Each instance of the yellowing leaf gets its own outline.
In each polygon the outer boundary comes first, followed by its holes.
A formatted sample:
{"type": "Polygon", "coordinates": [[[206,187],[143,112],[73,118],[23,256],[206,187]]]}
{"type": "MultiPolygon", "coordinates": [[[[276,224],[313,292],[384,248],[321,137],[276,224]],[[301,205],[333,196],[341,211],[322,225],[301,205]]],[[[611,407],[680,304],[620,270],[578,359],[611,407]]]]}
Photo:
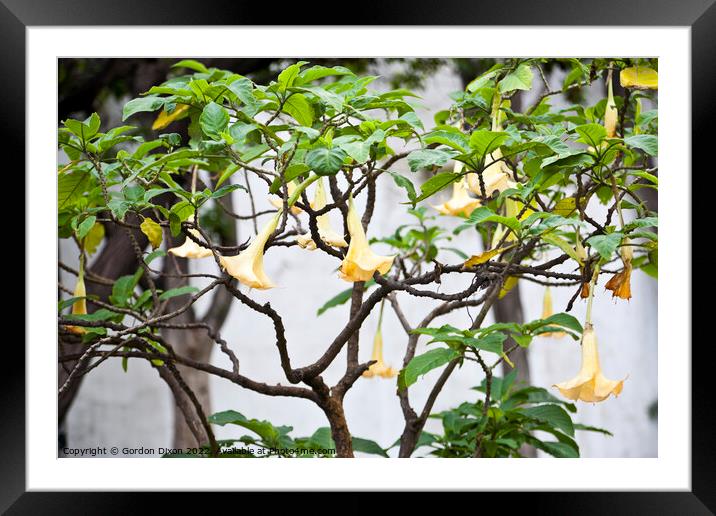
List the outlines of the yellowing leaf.
{"type": "Polygon", "coordinates": [[[103,240],[105,233],[105,229],[103,225],[96,221],[85,237],[83,243],[84,249],[89,255],[93,254],[96,250],[99,244],[103,240]]]}
{"type": "Polygon", "coordinates": [[[152,126],[152,130],[159,130],[163,129],[169,125],[174,121],[183,117],[183,116],[189,109],[189,105],[184,104],[180,104],[175,107],[173,112],[169,113],[165,110],[162,110],[155,120],[152,126]]]}
{"type": "Polygon", "coordinates": [[[620,73],[620,80],[621,86],[625,88],[646,89],[658,89],[658,72],[650,67],[642,66],[636,66],[623,69],[620,73]]]}
{"type": "Polygon", "coordinates": [[[572,197],[562,199],[556,203],[552,211],[555,214],[567,217],[575,211],[576,207],[576,198],[572,197]]]}
{"type": "Polygon", "coordinates": [[[501,289],[499,295],[500,300],[516,286],[518,282],[518,278],[513,276],[506,277],[506,279],[501,289]]]}
{"type": "Polygon", "coordinates": [[[506,246],[508,247],[499,248],[484,252],[478,255],[474,255],[466,261],[464,263],[464,267],[468,268],[485,263],[493,257],[498,255],[514,246],[506,246]]]}
{"type": "Polygon", "coordinates": [[[162,241],[162,230],[160,225],[151,219],[147,217],[143,221],[140,226],[141,231],[146,235],[153,249],[155,249],[161,245],[162,241]]]}

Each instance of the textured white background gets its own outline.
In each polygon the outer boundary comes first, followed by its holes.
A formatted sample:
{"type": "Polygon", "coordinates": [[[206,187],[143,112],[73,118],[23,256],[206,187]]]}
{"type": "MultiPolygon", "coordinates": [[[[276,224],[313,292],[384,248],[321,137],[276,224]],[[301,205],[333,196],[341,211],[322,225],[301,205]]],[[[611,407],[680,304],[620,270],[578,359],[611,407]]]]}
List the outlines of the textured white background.
{"type": "MultiPolygon", "coordinates": [[[[657,424],[647,415],[647,408],[657,398],[657,282],[637,270],[632,279],[633,300],[615,304],[600,287],[593,313],[605,375],[615,379],[629,375],[622,396],[595,405],[580,403],[576,421],[612,430],[614,438],[587,432],[576,433],[583,457],[655,457],[657,453],[657,424]]],[[[151,368],[137,360],[130,360],[128,373],[123,372],[118,361],[109,361],[86,378],[67,420],[68,446],[170,447],[172,410],[169,391],[151,368]]],[[[316,309],[336,293],[350,286],[336,276],[337,261],[321,253],[294,249],[275,248],[265,258],[266,271],[279,287],[271,291],[251,293],[258,301],[269,301],[283,315],[293,364],[302,366],[316,359],[346,322],[348,306],[337,307],[316,318],[316,309]]],[[[211,380],[213,411],[236,409],[246,416],[294,426],[294,435],[308,435],[321,426],[328,426],[323,413],[309,401],[261,396],[221,379],[211,380]]],[[[346,411],[352,434],[375,440],[384,446],[394,443],[402,430],[402,418],[393,381],[378,379],[360,379],[346,397],[346,411]]],[[[221,333],[241,359],[242,374],[262,381],[284,382],[272,340],[273,331],[266,319],[235,303],[221,333]]],[[[538,338],[530,348],[532,383],[545,388],[572,377],[579,370],[579,345],[570,339],[538,338]]],[[[387,176],[380,188],[369,236],[385,236],[401,223],[412,221],[400,204],[404,195],[387,176]]],[[[420,102],[424,108],[418,111],[427,129],[433,125],[432,113],[451,104],[447,93],[461,88],[458,78],[447,69],[428,81],[420,102]]],[[[469,388],[480,383],[482,374],[474,363],[468,363],[453,374],[438,400],[434,410],[442,410],[476,396],[469,388]]],[[[383,327],[386,363],[399,368],[407,338],[391,310],[387,306],[383,327]]],[[[523,281],[521,287],[526,319],[540,317],[543,287],[523,281]]],[[[400,294],[401,305],[411,323],[416,324],[434,306],[432,302],[400,294]]],[[[411,389],[412,406],[420,407],[439,372],[430,373],[411,389]]],[[[361,359],[368,359],[378,314],[372,314],[362,328],[361,359]]],[[[478,251],[476,237],[465,232],[451,243],[469,254],[478,251]]],[[[466,277],[444,278],[442,291],[447,292],[465,288],[466,277]]],[[[345,358],[342,354],[324,376],[334,383],[343,372],[345,358]]],[[[556,311],[563,310],[570,296],[569,289],[553,289],[556,311]]],[[[470,323],[466,312],[456,312],[435,322],[465,325],[470,323]]],[[[216,427],[217,438],[239,437],[243,432],[239,429],[216,427]]],[[[192,262],[196,268],[214,270],[214,263],[209,259],[192,262]]],[[[62,259],[71,264],[72,248],[62,244],[62,259]]],[[[234,197],[239,212],[247,211],[241,192],[234,197]]],[[[582,320],[585,304],[578,302],[572,313],[582,320]]],[[[458,258],[448,251],[438,259],[451,264],[458,258]]],[[[244,238],[251,233],[251,225],[242,223],[238,229],[244,238]]],[[[214,356],[215,364],[231,368],[218,351],[214,356]]],[[[439,430],[439,421],[429,421],[427,431],[439,430]]],[[[404,160],[397,165],[399,171],[410,174],[404,160]]],[[[377,251],[388,255],[388,247],[375,246],[377,251]]],[[[424,351],[426,339],[421,339],[417,353],[424,351]]],[[[443,218],[445,226],[454,227],[455,221],[443,218]]],[[[266,187],[254,181],[254,193],[266,187]]],[[[375,86],[386,89],[387,83],[378,81],[375,86]]],[[[258,203],[266,203],[265,196],[257,195],[258,203]]],[[[198,306],[200,314],[206,305],[202,301],[198,306]]]]}

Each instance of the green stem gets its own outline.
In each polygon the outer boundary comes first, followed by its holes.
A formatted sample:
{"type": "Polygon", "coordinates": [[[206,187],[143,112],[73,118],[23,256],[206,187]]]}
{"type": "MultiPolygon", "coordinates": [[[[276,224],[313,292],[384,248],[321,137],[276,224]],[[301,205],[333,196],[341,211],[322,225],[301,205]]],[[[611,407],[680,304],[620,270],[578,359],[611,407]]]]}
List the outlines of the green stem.
{"type": "Polygon", "coordinates": [[[321,178],[318,174],[311,176],[305,180],[301,183],[299,185],[287,201],[288,207],[291,207],[298,199],[303,191],[311,184],[321,178]]]}
{"type": "Polygon", "coordinates": [[[587,304],[585,321],[585,325],[591,325],[592,321],[591,314],[592,316],[592,309],[594,293],[594,289],[597,277],[598,277],[600,267],[597,263],[592,278],[589,284],[589,295],[587,300],[587,304]]]}

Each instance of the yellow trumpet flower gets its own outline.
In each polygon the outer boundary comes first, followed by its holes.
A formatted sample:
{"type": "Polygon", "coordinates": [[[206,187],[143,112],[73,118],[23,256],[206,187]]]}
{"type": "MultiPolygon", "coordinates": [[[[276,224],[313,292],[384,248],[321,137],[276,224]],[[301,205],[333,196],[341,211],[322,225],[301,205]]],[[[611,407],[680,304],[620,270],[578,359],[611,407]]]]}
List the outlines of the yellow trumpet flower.
{"type": "Polygon", "coordinates": [[[644,66],[636,66],[623,69],[620,73],[620,80],[621,86],[625,88],[644,89],[658,89],[658,72],[650,67],[644,66]]]}
{"type": "Polygon", "coordinates": [[[463,216],[468,217],[475,209],[481,205],[480,200],[470,196],[466,181],[464,178],[453,183],[453,190],[452,197],[445,203],[432,207],[444,215],[457,216],[463,216]]]}
{"type": "MultiPolygon", "coordinates": [[[[83,298],[77,300],[73,303],[71,311],[72,315],[87,315],[86,294],[86,290],[83,275],[83,266],[81,262],[73,297],[78,297],[83,298]]],[[[66,326],[67,330],[75,334],[80,335],[86,333],[86,328],[79,326],[66,326]]]]}
{"type": "Polygon", "coordinates": [[[631,299],[630,280],[632,269],[633,250],[629,238],[625,238],[620,249],[620,255],[624,266],[622,270],[612,276],[605,286],[606,289],[612,291],[612,298],[616,297],[627,300],[631,299]]]}
{"type": "Polygon", "coordinates": [[[609,70],[607,81],[608,95],[605,108],[604,121],[604,126],[606,130],[607,137],[612,138],[616,137],[616,132],[618,120],[618,111],[614,100],[612,78],[612,70],[609,70]]]}
{"type": "Polygon", "coordinates": [[[602,373],[599,360],[596,335],[591,324],[586,324],[584,330],[582,338],[582,364],[578,375],[569,381],[554,385],[559,389],[562,395],[571,400],[581,400],[587,402],[600,402],[606,399],[611,395],[618,396],[622,391],[624,380],[615,381],[605,378],[602,373]]]}
{"type": "MultiPolygon", "coordinates": [[[[273,196],[269,198],[269,202],[278,209],[283,209],[283,198],[273,196]]],[[[287,182],[287,189],[288,197],[290,198],[296,190],[296,184],[292,181],[287,182]]],[[[290,207],[290,211],[295,215],[301,214],[303,210],[298,207],[294,205],[290,207]]]]}
{"type": "Polygon", "coordinates": [[[219,256],[220,263],[227,273],[236,279],[241,283],[253,288],[260,289],[268,289],[276,287],[266,274],[263,267],[263,256],[265,246],[269,238],[276,229],[282,212],[280,210],[272,219],[257,235],[248,247],[236,256],[230,257],[219,256]]]}
{"type": "Polygon", "coordinates": [[[169,113],[165,110],[160,113],[155,120],[152,126],[152,130],[159,130],[163,129],[169,125],[176,120],[183,118],[188,111],[190,106],[185,104],[177,104],[173,112],[169,113]]]}
{"type": "Polygon", "coordinates": [[[495,190],[502,192],[510,188],[514,188],[517,184],[511,180],[510,170],[501,159],[502,154],[499,148],[485,158],[485,162],[489,164],[482,173],[485,190],[483,194],[478,173],[467,173],[467,179],[468,185],[472,192],[481,197],[490,197],[495,190]]]}
{"type": "Polygon", "coordinates": [[[397,376],[398,372],[397,370],[385,364],[383,357],[383,347],[382,330],[383,304],[381,304],[377,333],[374,338],[371,360],[377,361],[364,372],[362,376],[369,378],[371,377],[378,376],[385,378],[391,378],[397,376]]]}
{"type": "MultiPolygon", "coordinates": [[[[545,289],[543,300],[543,305],[542,320],[546,319],[554,315],[553,306],[553,302],[551,293],[551,289],[548,285],[545,289]]],[[[565,332],[557,331],[559,332],[553,332],[543,333],[539,336],[558,338],[562,338],[565,336],[565,332]]]]}
{"type": "MultiPolygon", "coordinates": [[[[212,255],[212,251],[198,244],[193,240],[191,238],[187,237],[181,246],[172,248],[167,252],[183,258],[195,259],[204,258],[212,255]]],[[[194,229],[189,229],[188,232],[198,239],[202,238],[198,230],[194,229]]],[[[188,220],[188,222],[194,222],[194,218],[192,215],[188,220]]]]}
{"type": "MultiPolygon", "coordinates": [[[[329,215],[330,214],[326,213],[318,216],[316,220],[319,236],[326,244],[336,247],[347,247],[348,245],[344,238],[331,227],[329,215]]],[[[326,206],[326,196],[322,178],[317,181],[317,186],[311,206],[312,210],[320,210],[326,206]]],[[[297,237],[297,242],[300,247],[310,250],[315,250],[317,247],[309,232],[297,237]]]]}
{"type": "Polygon", "coordinates": [[[339,273],[340,278],[350,282],[365,281],[371,279],[377,270],[380,274],[385,274],[390,270],[395,256],[383,256],[375,254],[370,247],[352,198],[348,202],[349,208],[347,216],[347,225],[351,239],[348,251],[342,263],[339,273]]]}

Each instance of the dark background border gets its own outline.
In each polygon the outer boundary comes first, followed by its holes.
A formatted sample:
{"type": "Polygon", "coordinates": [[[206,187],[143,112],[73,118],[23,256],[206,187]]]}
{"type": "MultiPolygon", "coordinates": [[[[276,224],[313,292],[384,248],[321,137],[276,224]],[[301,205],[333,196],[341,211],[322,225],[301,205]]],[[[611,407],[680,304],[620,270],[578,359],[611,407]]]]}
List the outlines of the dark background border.
{"type": "MultiPolygon", "coordinates": [[[[278,25],[330,25],[348,22],[357,25],[612,25],[691,26],[692,36],[692,171],[713,175],[714,161],[712,154],[716,108],[716,7],[713,0],[603,0],[598,2],[567,0],[502,0],[498,2],[442,0],[438,3],[419,0],[408,2],[384,1],[377,4],[312,1],[272,6],[264,2],[244,2],[237,0],[94,0],[0,0],[0,54],[3,78],[0,99],[2,141],[7,149],[22,149],[25,143],[25,27],[40,25],[278,25]]],[[[692,492],[594,493],[512,493],[472,495],[472,510],[485,509],[490,501],[510,510],[522,506],[532,514],[660,514],[713,514],[716,509],[716,437],[713,426],[716,416],[711,384],[715,359],[710,318],[696,327],[683,329],[684,341],[669,344],[687,350],[691,340],[697,343],[692,349],[692,492]]],[[[93,493],[25,493],[25,428],[25,351],[16,339],[5,338],[3,353],[4,366],[0,375],[2,407],[0,427],[0,512],[12,506],[6,514],[128,514],[147,506],[153,494],[93,493]]],[[[240,510],[247,507],[235,493],[228,506],[215,499],[216,493],[174,493],[162,498],[164,512],[191,499],[221,510],[240,510]]],[[[369,511],[376,502],[362,494],[344,496],[333,510],[362,505],[369,511]]],[[[308,503],[314,510],[323,505],[318,497],[291,495],[297,508],[308,503]]],[[[712,267],[700,264],[708,253],[692,253],[692,270],[709,271],[712,267]]],[[[3,167],[7,173],[25,169],[24,153],[18,152],[21,157],[13,168],[3,167]]],[[[694,224],[702,219],[692,205],[684,207],[694,224]]],[[[705,274],[693,294],[710,291],[705,274]]],[[[17,248],[28,235],[13,235],[17,248]]],[[[672,301],[700,306],[698,299],[672,301]]],[[[689,167],[689,149],[684,149],[684,166],[689,167]]],[[[710,204],[712,194],[706,193],[702,204],[710,204]]],[[[415,494],[410,497],[420,503],[424,497],[415,494]]],[[[17,327],[17,321],[8,320],[5,324],[17,327]]],[[[713,308],[713,302],[706,301],[706,309],[713,308]]],[[[22,285],[12,292],[23,292],[22,285]]],[[[12,302],[20,303],[16,293],[12,302]]],[[[25,324],[33,323],[25,315],[25,324]]]]}

